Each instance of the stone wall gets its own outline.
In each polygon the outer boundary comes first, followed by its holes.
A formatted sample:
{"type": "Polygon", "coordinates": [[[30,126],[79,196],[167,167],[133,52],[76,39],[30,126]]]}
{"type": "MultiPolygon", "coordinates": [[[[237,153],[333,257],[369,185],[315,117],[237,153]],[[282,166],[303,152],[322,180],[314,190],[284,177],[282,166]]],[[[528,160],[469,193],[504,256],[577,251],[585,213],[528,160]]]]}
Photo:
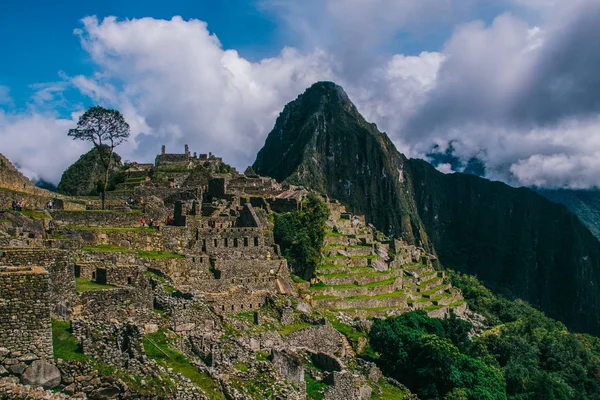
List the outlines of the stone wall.
{"type": "Polygon", "coordinates": [[[143,231],[123,230],[122,231],[109,229],[105,230],[100,229],[94,230],[64,228],[59,228],[58,232],[69,237],[81,238],[84,243],[92,245],[114,245],[138,251],[152,251],[150,250],[160,251],[164,251],[164,238],[161,230],[153,229],[147,229],[143,231]]]}
{"type": "Polygon", "coordinates": [[[65,226],[109,227],[134,227],[139,226],[142,215],[137,213],[120,212],[110,211],[80,211],[58,210],[52,210],[51,213],[56,227],[65,226]]]}
{"type": "Polygon", "coordinates": [[[206,294],[206,298],[208,303],[217,314],[232,314],[257,310],[263,305],[264,305],[269,295],[269,291],[251,291],[242,287],[235,287],[223,293],[214,293],[206,294]]]}
{"type": "Polygon", "coordinates": [[[81,313],[95,321],[109,322],[115,320],[123,322],[130,318],[134,318],[137,323],[143,323],[152,319],[153,297],[150,288],[142,288],[120,287],[119,288],[84,292],[79,294],[81,305],[81,313]]]}
{"type": "Polygon", "coordinates": [[[75,296],[75,281],[74,266],[70,259],[70,252],[63,250],[40,248],[6,248],[0,250],[0,258],[4,263],[12,265],[35,265],[43,267],[48,273],[48,297],[52,312],[57,315],[62,316],[67,315],[74,302],[75,296]]]}
{"type": "Polygon", "coordinates": [[[335,329],[329,324],[317,326],[311,326],[291,333],[286,337],[286,341],[290,346],[309,349],[313,352],[322,353],[326,353],[341,357],[345,356],[347,353],[345,338],[335,329]]]}
{"type": "Polygon", "coordinates": [[[52,360],[53,356],[52,339],[52,332],[48,291],[49,280],[47,271],[38,266],[24,267],[5,267],[0,267],[0,358],[6,369],[17,368],[18,364],[28,363],[38,359],[52,360]]]}

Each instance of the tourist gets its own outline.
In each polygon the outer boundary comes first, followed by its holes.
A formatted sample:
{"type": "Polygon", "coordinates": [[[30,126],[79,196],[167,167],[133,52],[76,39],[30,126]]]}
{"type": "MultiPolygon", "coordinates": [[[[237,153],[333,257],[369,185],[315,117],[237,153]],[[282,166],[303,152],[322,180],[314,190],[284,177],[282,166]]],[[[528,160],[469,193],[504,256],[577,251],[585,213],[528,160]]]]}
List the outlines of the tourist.
{"type": "Polygon", "coordinates": [[[149,223],[149,228],[153,228],[154,227],[154,223],[153,218],[150,218],[149,223]]]}
{"type": "Polygon", "coordinates": [[[48,223],[48,231],[51,236],[53,233],[54,228],[52,220],[51,219],[48,223]]]}
{"type": "Polygon", "coordinates": [[[140,227],[143,228],[145,227],[145,220],[143,216],[140,220],[140,227]]]}
{"type": "Polygon", "coordinates": [[[167,225],[171,225],[172,220],[170,216],[168,216],[167,219],[166,223],[167,225]]]}

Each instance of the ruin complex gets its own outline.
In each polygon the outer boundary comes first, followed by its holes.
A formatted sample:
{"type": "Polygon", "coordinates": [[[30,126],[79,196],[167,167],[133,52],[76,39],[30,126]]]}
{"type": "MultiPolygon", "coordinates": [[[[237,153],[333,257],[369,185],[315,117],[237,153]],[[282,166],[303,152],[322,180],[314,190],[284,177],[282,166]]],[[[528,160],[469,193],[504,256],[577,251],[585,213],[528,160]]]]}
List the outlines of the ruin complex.
{"type": "Polygon", "coordinates": [[[249,169],[243,175],[212,154],[191,154],[187,145],[183,154],[167,154],[164,145],[154,164],[134,164],[125,171],[126,177],[107,198],[108,210],[100,210],[100,199],[68,197],[34,187],[6,158],[0,156],[0,233],[0,376],[14,377],[12,390],[22,382],[50,388],[58,387],[64,395],[93,398],[169,398],[255,398],[249,382],[259,379],[269,388],[270,398],[307,399],[307,379],[322,381],[324,399],[367,399],[381,391],[381,383],[406,392],[400,384],[384,381],[375,364],[353,357],[364,349],[364,342],[354,342],[331,326],[339,323],[359,333],[370,324],[369,317],[394,315],[419,308],[436,317],[468,311],[461,295],[434,266],[435,258],[420,248],[387,237],[333,199],[324,198],[330,213],[318,268],[308,282],[290,274],[291,269],[273,235],[273,214],[298,211],[309,191],[301,187],[285,186],[270,178],[258,176],[249,169]],[[196,375],[182,375],[167,366],[172,359],[170,351],[183,355],[196,375]],[[121,372],[119,380],[101,374],[99,364],[121,372]],[[8,208],[15,199],[27,205],[21,213],[8,208]],[[51,378],[48,367],[56,369],[61,379],[51,378]],[[44,206],[50,199],[55,203],[51,210],[44,206]],[[138,377],[126,385],[126,376],[138,377]],[[70,354],[62,348],[71,342],[70,354]]]}

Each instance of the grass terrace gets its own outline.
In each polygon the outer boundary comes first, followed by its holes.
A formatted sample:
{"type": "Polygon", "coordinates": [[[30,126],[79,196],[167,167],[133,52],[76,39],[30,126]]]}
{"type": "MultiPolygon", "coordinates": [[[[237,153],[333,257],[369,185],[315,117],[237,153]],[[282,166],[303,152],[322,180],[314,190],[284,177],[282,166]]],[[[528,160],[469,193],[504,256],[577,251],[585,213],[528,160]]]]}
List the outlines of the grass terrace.
{"type": "Polygon", "coordinates": [[[81,250],[88,252],[114,252],[129,253],[133,253],[136,251],[115,245],[96,245],[94,246],[84,246],[81,250]]]}
{"type": "Polygon", "coordinates": [[[335,285],[328,286],[325,284],[320,285],[320,284],[311,285],[311,288],[318,289],[324,289],[328,287],[335,289],[342,289],[365,288],[371,288],[381,286],[389,285],[394,283],[397,277],[393,277],[388,279],[374,282],[362,285],[351,284],[335,285]]]}
{"type": "Polygon", "coordinates": [[[346,297],[345,296],[344,300],[352,300],[373,299],[384,299],[391,298],[404,297],[406,293],[399,291],[393,291],[395,292],[388,293],[384,293],[376,295],[371,296],[367,295],[363,295],[346,297]]]}
{"type": "Polygon", "coordinates": [[[185,256],[181,255],[181,254],[163,251],[138,251],[139,258],[161,259],[181,258],[185,258],[185,256]]]}
{"type": "Polygon", "coordinates": [[[28,210],[27,210],[20,211],[21,214],[27,217],[34,219],[43,219],[50,218],[46,213],[42,211],[28,210]]]}
{"type": "Polygon", "coordinates": [[[280,329],[278,331],[279,334],[283,336],[287,335],[295,331],[297,331],[308,327],[312,325],[303,322],[299,322],[297,323],[289,324],[284,326],[280,329]]]}
{"type": "Polygon", "coordinates": [[[364,277],[384,275],[389,275],[389,273],[384,273],[376,271],[375,272],[372,268],[368,268],[372,271],[366,272],[361,272],[357,271],[356,273],[347,272],[343,272],[330,274],[323,274],[319,275],[320,277],[325,278],[339,278],[352,276],[353,277],[364,277]]]}
{"type": "Polygon", "coordinates": [[[94,291],[112,289],[116,287],[112,285],[101,284],[82,278],[75,278],[76,282],[76,291],[79,292],[94,291]]]}
{"type": "Polygon", "coordinates": [[[144,349],[148,357],[154,359],[160,364],[167,368],[172,368],[173,372],[180,373],[190,380],[204,392],[207,397],[214,400],[224,400],[226,399],[221,390],[219,385],[208,375],[199,372],[195,366],[191,364],[190,360],[178,351],[171,347],[165,330],[159,330],[158,332],[145,335],[143,342],[144,349]]]}

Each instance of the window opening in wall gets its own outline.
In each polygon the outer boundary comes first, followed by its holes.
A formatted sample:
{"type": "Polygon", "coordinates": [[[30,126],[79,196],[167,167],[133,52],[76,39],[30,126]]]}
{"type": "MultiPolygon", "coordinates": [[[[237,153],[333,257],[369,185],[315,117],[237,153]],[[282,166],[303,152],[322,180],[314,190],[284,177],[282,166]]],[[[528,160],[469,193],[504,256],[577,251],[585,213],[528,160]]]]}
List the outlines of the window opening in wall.
{"type": "Polygon", "coordinates": [[[252,309],[253,307],[253,305],[251,304],[249,304],[249,308],[252,309]]]}
{"type": "Polygon", "coordinates": [[[132,278],[130,277],[127,278],[128,285],[131,285],[132,283],[132,278]]]}
{"type": "Polygon", "coordinates": [[[244,247],[248,247],[248,239],[246,236],[244,239],[244,247]]]}
{"type": "Polygon", "coordinates": [[[226,310],[225,309],[225,307],[223,304],[221,307],[222,311],[226,310]]]}
{"type": "Polygon", "coordinates": [[[224,247],[228,247],[228,239],[226,238],[224,238],[224,247]]]}
{"type": "Polygon", "coordinates": [[[92,272],[92,280],[95,280],[96,278],[96,272],[92,272]]]}
{"type": "Polygon", "coordinates": [[[232,311],[234,311],[234,305],[231,306],[232,311]]]}
{"type": "Polygon", "coordinates": [[[196,262],[195,257],[192,257],[192,262],[195,263],[196,262]]]}
{"type": "Polygon", "coordinates": [[[254,246],[257,247],[259,246],[259,241],[258,237],[254,237],[254,246]]]}
{"type": "Polygon", "coordinates": [[[214,239],[214,247],[218,247],[218,239],[214,239]]]}
{"type": "Polygon", "coordinates": [[[237,248],[238,246],[238,240],[239,239],[235,238],[233,240],[233,246],[237,248]]]}
{"type": "Polygon", "coordinates": [[[243,303],[242,305],[241,303],[240,307],[243,311],[244,308],[243,303]]]}

